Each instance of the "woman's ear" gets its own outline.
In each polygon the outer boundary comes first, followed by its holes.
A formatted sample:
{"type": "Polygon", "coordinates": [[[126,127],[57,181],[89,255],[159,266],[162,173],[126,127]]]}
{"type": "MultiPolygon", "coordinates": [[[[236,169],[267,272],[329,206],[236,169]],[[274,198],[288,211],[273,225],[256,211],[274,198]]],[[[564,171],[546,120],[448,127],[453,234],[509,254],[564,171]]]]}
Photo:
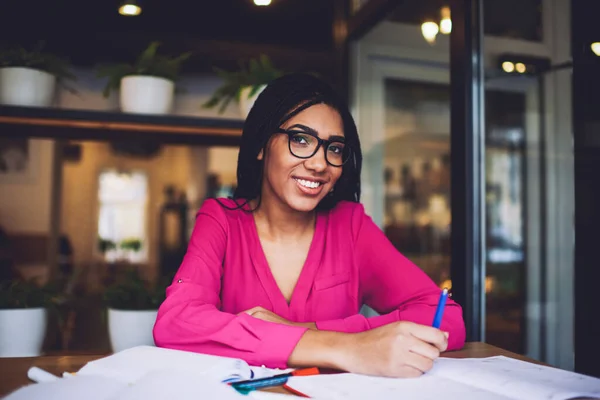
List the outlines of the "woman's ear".
{"type": "Polygon", "coordinates": [[[257,157],[257,160],[262,161],[264,156],[264,151],[265,150],[261,149],[257,157]]]}

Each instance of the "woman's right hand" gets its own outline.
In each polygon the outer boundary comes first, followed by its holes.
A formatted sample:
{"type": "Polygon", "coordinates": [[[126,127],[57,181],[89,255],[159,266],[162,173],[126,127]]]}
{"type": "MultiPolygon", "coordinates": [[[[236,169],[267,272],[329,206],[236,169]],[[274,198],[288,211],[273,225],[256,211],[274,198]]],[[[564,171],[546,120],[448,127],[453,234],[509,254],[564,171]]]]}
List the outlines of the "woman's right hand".
{"type": "Polygon", "coordinates": [[[448,334],[435,328],[406,321],[399,321],[364,332],[343,335],[335,348],[337,356],[335,362],[340,369],[354,373],[391,377],[416,377],[421,375],[432,368],[434,360],[439,357],[440,353],[446,350],[448,343],[448,334]]]}

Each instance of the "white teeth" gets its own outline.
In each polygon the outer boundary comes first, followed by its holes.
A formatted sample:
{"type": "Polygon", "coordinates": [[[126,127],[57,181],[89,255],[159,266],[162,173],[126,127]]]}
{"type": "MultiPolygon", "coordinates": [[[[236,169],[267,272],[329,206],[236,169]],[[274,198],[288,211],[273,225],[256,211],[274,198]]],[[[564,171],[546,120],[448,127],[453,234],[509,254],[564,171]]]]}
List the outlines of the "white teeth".
{"type": "Polygon", "coordinates": [[[316,188],[320,186],[322,184],[319,182],[317,182],[300,179],[296,179],[301,185],[306,187],[309,188],[316,188]]]}

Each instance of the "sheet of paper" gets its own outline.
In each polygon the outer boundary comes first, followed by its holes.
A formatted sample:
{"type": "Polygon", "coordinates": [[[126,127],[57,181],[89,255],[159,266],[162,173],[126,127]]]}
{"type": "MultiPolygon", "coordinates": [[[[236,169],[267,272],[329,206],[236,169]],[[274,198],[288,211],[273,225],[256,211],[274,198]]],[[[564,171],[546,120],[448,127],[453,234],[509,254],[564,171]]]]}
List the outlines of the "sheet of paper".
{"type": "Polygon", "coordinates": [[[441,377],[483,388],[517,399],[545,400],[550,399],[555,400],[582,397],[600,398],[600,379],[590,377],[559,369],[526,362],[502,356],[486,358],[458,359],[439,358],[429,375],[441,377]]]}
{"type": "Polygon", "coordinates": [[[78,376],[73,378],[63,379],[59,379],[55,381],[46,383],[33,383],[9,394],[4,400],[30,400],[34,399],[55,400],[110,400],[120,392],[127,388],[126,384],[109,378],[98,376],[78,376]]]}
{"type": "Polygon", "coordinates": [[[250,367],[253,372],[253,379],[256,379],[268,377],[289,372],[294,370],[294,368],[282,369],[273,369],[264,367],[252,366],[250,367]]]}
{"type": "Polygon", "coordinates": [[[211,400],[215,399],[224,400],[238,400],[247,399],[247,397],[239,393],[234,389],[227,385],[208,378],[200,374],[187,373],[173,370],[165,371],[156,370],[146,375],[135,384],[130,386],[125,390],[110,400],[163,400],[167,399],[186,400],[211,400]]]}
{"type": "Polygon", "coordinates": [[[345,399],[375,399],[382,400],[403,398],[404,399],[435,400],[446,399],[477,400],[507,400],[511,398],[482,389],[466,385],[436,376],[425,376],[409,379],[399,379],[383,378],[352,374],[327,374],[323,375],[300,377],[293,377],[287,382],[289,386],[311,397],[322,399],[338,400],[345,399]]]}
{"type": "Polygon", "coordinates": [[[100,376],[77,376],[46,383],[32,384],[16,391],[5,398],[9,400],[30,400],[34,399],[55,400],[162,400],[168,399],[187,400],[217,399],[222,400],[235,400],[248,399],[229,386],[209,378],[204,375],[170,370],[166,371],[156,370],[146,375],[133,384],[127,384],[113,379],[100,376]]]}
{"type": "Polygon", "coordinates": [[[240,379],[249,379],[251,375],[250,367],[244,361],[235,359],[148,346],[138,346],[120,352],[107,357],[90,362],[78,371],[78,375],[88,376],[93,375],[109,377],[127,383],[134,383],[148,373],[158,370],[169,370],[185,372],[190,371],[203,374],[215,380],[224,380],[229,378],[240,379]]]}
{"type": "MultiPolygon", "coordinates": [[[[269,392],[265,391],[251,391],[248,396],[251,398],[258,400],[294,400],[298,398],[296,397],[291,397],[290,395],[286,394],[269,392]]],[[[320,399],[315,399],[318,400],[320,399]]]]}

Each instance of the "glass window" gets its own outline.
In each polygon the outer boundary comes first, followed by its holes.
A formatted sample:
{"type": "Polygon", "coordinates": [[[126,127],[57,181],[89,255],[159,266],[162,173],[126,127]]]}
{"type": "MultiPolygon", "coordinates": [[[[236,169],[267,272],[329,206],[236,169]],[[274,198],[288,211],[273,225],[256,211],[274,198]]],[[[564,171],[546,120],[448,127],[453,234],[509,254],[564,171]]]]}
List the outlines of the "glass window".
{"type": "MultiPolygon", "coordinates": [[[[484,31],[486,35],[507,38],[538,42],[543,40],[542,0],[484,0],[484,31]]],[[[438,0],[434,1],[405,1],[388,17],[389,21],[407,24],[420,25],[428,21],[437,23],[441,31],[445,12],[449,5],[449,1],[438,0]]]]}
{"type": "MultiPolygon", "coordinates": [[[[570,57],[569,2],[555,2],[548,19],[552,21],[555,40],[546,46],[516,43],[510,46],[496,42],[492,44],[487,36],[483,44],[486,57],[486,151],[486,315],[485,337],[487,342],[566,369],[573,368],[573,209],[573,143],[571,119],[571,78],[569,70],[546,71],[543,67],[529,68],[530,65],[561,64],[570,57]],[[509,53],[510,61],[503,59],[509,53]]],[[[488,0],[486,13],[485,24],[486,32],[527,39],[541,38],[541,1],[488,0]]]]}
{"type": "Polygon", "coordinates": [[[100,174],[98,195],[100,207],[98,221],[98,246],[107,261],[126,260],[132,262],[142,262],[147,260],[146,213],[146,208],[148,197],[148,179],[146,174],[137,172],[125,173],[113,171],[105,171],[100,174]]]}
{"type": "Polygon", "coordinates": [[[450,95],[448,85],[427,82],[393,79],[385,79],[385,127],[384,166],[385,198],[384,231],[396,248],[420,267],[438,284],[450,287],[450,172],[449,163],[450,95]]]}
{"type": "Polygon", "coordinates": [[[524,93],[495,90],[486,90],[486,97],[486,219],[486,340],[498,346],[521,354],[525,353],[525,279],[526,269],[524,253],[525,178],[525,132],[526,101],[524,93]]]}
{"type": "Polygon", "coordinates": [[[543,40],[542,5],[542,0],[484,0],[484,31],[486,35],[515,39],[519,39],[539,42],[543,40]]]}

